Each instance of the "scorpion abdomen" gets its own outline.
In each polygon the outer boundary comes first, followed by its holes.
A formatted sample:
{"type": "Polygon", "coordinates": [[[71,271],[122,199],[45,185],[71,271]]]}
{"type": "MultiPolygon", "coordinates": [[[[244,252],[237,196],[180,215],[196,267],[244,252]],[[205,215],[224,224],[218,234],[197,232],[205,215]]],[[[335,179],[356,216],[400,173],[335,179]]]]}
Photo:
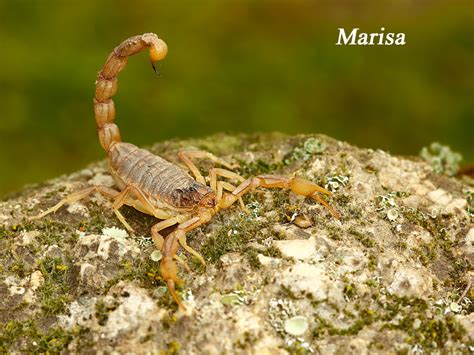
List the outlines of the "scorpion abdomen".
{"type": "Polygon", "coordinates": [[[120,186],[134,185],[140,189],[146,196],[152,199],[157,198],[177,207],[176,192],[192,189],[196,182],[186,171],[162,158],[132,144],[123,142],[115,142],[110,148],[108,154],[108,158],[111,171],[120,186]]]}

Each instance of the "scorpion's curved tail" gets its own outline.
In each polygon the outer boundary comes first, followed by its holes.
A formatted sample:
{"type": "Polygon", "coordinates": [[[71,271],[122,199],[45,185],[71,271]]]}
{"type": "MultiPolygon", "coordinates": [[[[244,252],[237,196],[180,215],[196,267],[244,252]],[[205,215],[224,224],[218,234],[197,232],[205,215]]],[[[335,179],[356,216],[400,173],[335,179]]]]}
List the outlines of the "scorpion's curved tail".
{"type": "Polygon", "coordinates": [[[95,118],[98,126],[98,133],[100,142],[103,148],[108,151],[112,143],[121,141],[119,129],[113,122],[116,114],[114,102],[111,98],[117,91],[117,76],[125,67],[129,56],[136,54],[147,48],[150,50],[150,57],[153,68],[155,70],[154,62],[164,59],[167,53],[167,46],[163,40],[159,39],[157,35],[153,33],[147,33],[145,34],[136,36],[129,38],[116,47],[109,56],[97,76],[94,103],[95,118]]]}

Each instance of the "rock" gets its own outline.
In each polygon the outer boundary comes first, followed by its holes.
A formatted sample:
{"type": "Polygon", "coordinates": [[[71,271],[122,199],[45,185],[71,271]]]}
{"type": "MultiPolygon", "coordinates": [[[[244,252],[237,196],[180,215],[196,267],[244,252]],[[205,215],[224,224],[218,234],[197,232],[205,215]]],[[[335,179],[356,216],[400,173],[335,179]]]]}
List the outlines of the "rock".
{"type": "Polygon", "coordinates": [[[468,204],[467,203],[466,199],[460,198],[456,198],[458,199],[453,199],[446,207],[446,213],[456,213],[459,211],[463,213],[467,213],[465,211],[468,204]]]}
{"type": "MultiPolygon", "coordinates": [[[[435,173],[427,163],[393,156],[385,152],[362,149],[320,135],[287,137],[279,135],[218,136],[203,139],[163,142],[149,149],[176,163],[176,152],[188,147],[202,148],[241,166],[235,170],[245,178],[260,174],[306,177],[335,191],[326,200],[342,217],[337,220],[317,201],[276,189],[259,189],[244,198],[249,214],[236,207],[221,211],[209,221],[187,234],[188,244],[205,258],[205,268],[191,255],[179,249],[179,258],[191,268],[190,274],[180,265],[179,277],[183,282],[175,286],[187,309],[186,313],[179,311],[160,274],[160,256],[150,237],[150,228],[157,220],[125,205],[120,211],[136,232],[127,233],[111,209],[111,201],[97,193],[40,220],[28,220],[67,195],[93,185],[101,185],[116,188],[104,162],[93,164],[86,169],[25,190],[12,199],[0,203],[0,353],[206,353],[211,354],[362,353],[433,352],[465,353],[472,338],[472,314],[467,314],[473,293],[468,291],[458,303],[459,293],[466,290],[474,261],[474,231],[468,210],[471,187],[462,181],[435,173]],[[296,215],[305,217],[304,229],[294,225],[296,215]],[[295,332],[294,321],[302,327],[295,332]]],[[[203,172],[213,165],[200,160],[198,165],[203,172]]]]}
{"type": "Polygon", "coordinates": [[[40,234],[40,232],[38,231],[23,231],[20,233],[21,241],[21,245],[25,246],[28,245],[36,239],[40,234]]]}
{"type": "Polygon", "coordinates": [[[428,193],[427,196],[431,201],[437,204],[445,206],[449,204],[452,200],[452,196],[449,193],[442,189],[438,189],[428,193]]]}
{"type": "Polygon", "coordinates": [[[420,270],[416,270],[409,267],[401,267],[395,274],[393,280],[388,289],[389,292],[399,297],[416,297],[421,298],[428,297],[432,292],[432,278],[427,273],[420,270]]]}
{"type": "Polygon", "coordinates": [[[470,341],[474,341],[474,313],[469,313],[471,314],[463,315],[456,315],[455,318],[459,323],[465,330],[467,335],[470,340],[470,341]]]}
{"type": "Polygon", "coordinates": [[[297,240],[299,239],[291,240],[284,240],[274,241],[273,244],[279,249],[283,256],[292,258],[300,260],[304,260],[309,259],[313,257],[316,250],[315,237],[311,237],[306,240],[297,240]]]}
{"type": "Polygon", "coordinates": [[[474,228],[470,228],[463,241],[463,245],[460,249],[463,253],[474,261],[474,228]]]}
{"type": "Polygon", "coordinates": [[[319,265],[312,265],[299,262],[294,265],[284,270],[279,281],[280,284],[286,287],[295,293],[299,294],[304,293],[302,294],[309,293],[316,300],[323,300],[327,298],[330,289],[332,289],[332,283],[324,268],[319,265]]]}
{"type": "Polygon", "coordinates": [[[82,216],[83,217],[89,217],[89,212],[87,208],[82,204],[78,202],[76,202],[71,204],[67,207],[67,211],[72,214],[77,214],[82,216]]]}
{"type": "MultiPolygon", "coordinates": [[[[108,281],[118,276],[122,271],[120,267],[124,262],[138,257],[140,253],[140,249],[135,242],[124,237],[126,234],[117,229],[114,235],[98,235],[94,234],[81,236],[73,251],[74,259],[76,261],[72,270],[73,278],[78,281],[74,286],[79,290],[89,289],[90,290],[98,290],[104,287],[108,281]]],[[[111,233],[107,229],[106,233],[111,233]]]]}
{"type": "Polygon", "coordinates": [[[91,185],[96,186],[103,186],[111,188],[114,186],[114,181],[112,177],[110,175],[102,173],[99,173],[95,175],[87,182],[91,185]]]}
{"type": "MultiPolygon", "coordinates": [[[[144,289],[138,288],[133,285],[124,283],[120,283],[110,290],[110,294],[116,292],[120,297],[121,303],[117,305],[115,309],[108,314],[108,319],[105,326],[102,331],[105,337],[111,339],[133,332],[137,334],[142,333],[145,337],[150,322],[157,321],[161,318],[162,314],[160,314],[159,309],[153,300],[144,289]]],[[[117,297],[111,296],[113,301],[115,301],[117,297]]],[[[131,346],[130,350],[134,349],[131,346]]]]}

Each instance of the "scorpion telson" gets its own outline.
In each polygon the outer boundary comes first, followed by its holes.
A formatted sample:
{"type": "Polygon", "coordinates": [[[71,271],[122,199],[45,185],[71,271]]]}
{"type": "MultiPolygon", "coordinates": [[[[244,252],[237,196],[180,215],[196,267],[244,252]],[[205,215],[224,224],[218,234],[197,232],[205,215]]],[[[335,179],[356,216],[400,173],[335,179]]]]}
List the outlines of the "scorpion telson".
{"type": "Polygon", "coordinates": [[[154,33],[146,33],[126,40],[116,47],[108,57],[97,77],[94,104],[94,109],[100,143],[106,152],[110,172],[116,183],[117,189],[101,186],[92,186],[80,191],[75,192],[34,218],[41,218],[57,210],[65,204],[75,202],[95,192],[99,192],[113,201],[112,209],[119,220],[129,232],[134,232],[119,210],[124,205],[129,205],[142,212],[153,216],[161,220],[150,229],[154,243],[162,252],[160,267],[161,275],[174,299],[181,309],[185,309],[175,290],[175,283],[182,283],[178,276],[177,262],[181,263],[189,271],[187,264],[175,255],[180,246],[206,264],[200,254],[186,244],[186,233],[208,222],[219,210],[227,208],[239,201],[242,209],[246,210],[242,200],[243,195],[258,187],[288,189],[297,194],[315,199],[329,210],[335,218],[339,218],[337,212],[322,199],[319,194],[332,195],[329,191],[305,179],[297,177],[289,178],[271,175],[261,175],[245,179],[231,170],[234,166],[208,152],[202,151],[184,151],[177,154],[191,172],[194,178],[181,168],[148,151],[122,141],[118,127],[114,123],[116,111],[112,98],[117,90],[117,76],[125,67],[129,57],[148,48],[153,68],[156,72],[155,62],[165,59],[168,50],[167,45],[154,33]],[[212,168],[209,172],[209,186],[192,160],[205,158],[225,168],[212,168]],[[159,232],[174,225],[178,226],[164,238],[159,232]],[[238,186],[232,185],[229,181],[240,182],[238,186]],[[228,181],[222,181],[218,178],[224,178],[228,181]]]}

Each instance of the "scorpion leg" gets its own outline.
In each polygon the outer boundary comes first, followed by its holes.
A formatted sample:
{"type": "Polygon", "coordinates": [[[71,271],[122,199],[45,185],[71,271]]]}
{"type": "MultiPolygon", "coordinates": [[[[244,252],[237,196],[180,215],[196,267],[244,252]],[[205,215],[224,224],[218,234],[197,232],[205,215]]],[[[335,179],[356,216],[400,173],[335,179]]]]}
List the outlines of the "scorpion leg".
{"type": "Polygon", "coordinates": [[[199,159],[206,158],[212,161],[229,169],[232,169],[238,166],[232,165],[228,163],[224,160],[215,156],[211,153],[203,151],[197,151],[191,150],[193,151],[182,151],[178,153],[178,157],[182,160],[191,171],[195,177],[197,181],[205,185],[206,183],[204,178],[192,160],[193,159],[199,159]]]}
{"type": "Polygon", "coordinates": [[[138,199],[139,200],[130,205],[138,210],[145,213],[153,216],[159,219],[168,219],[172,216],[167,212],[157,208],[155,208],[142,191],[137,187],[133,185],[129,185],[138,199]]]}
{"type": "Polygon", "coordinates": [[[120,212],[119,210],[126,202],[130,200],[130,198],[131,186],[127,186],[124,190],[120,192],[120,194],[116,197],[112,206],[112,208],[117,217],[127,230],[131,232],[134,232],[133,228],[131,227],[120,212]]]}
{"type": "Polygon", "coordinates": [[[70,204],[71,203],[76,202],[90,195],[91,193],[98,192],[107,197],[111,198],[115,198],[121,193],[113,189],[103,186],[92,186],[87,188],[73,193],[67,196],[60,201],[54,206],[50,208],[36,216],[31,217],[32,220],[39,219],[44,217],[49,214],[57,211],[61,207],[66,204],[70,204]]]}
{"type": "Polygon", "coordinates": [[[159,232],[162,230],[174,225],[178,223],[178,219],[175,217],[173,217],[159,222],[152,226],[151,231],[152,239],[155,245],[158,249],[162,250],[164,242],[164,238],[159,232]]]}
{"type": "Polygon", "coordinates": [[[246,193],[258,187],[288,189],[296,194],[312,198],[321,203],[334,217],[338,219],[340,218],[338,213],[317,194],[322,193],[330,196],[332,193],[308,180],[299,177],[289,178],[271,175],[259,175],[259,176],[252,178],[246,180],[230,194],[224,196],[219,203],[219,208],[226,208],[233,204],[236,200],[246,193]]]}
{"type": "MultiPolygon", "coordinates": [[[[231,171],[223,169],[217,168],[213,168],[209,170],[210,182],[210,186],[213,190],[217,192],[217,200],[219,201],[222,197],[223,194],[222,189],[224,188],[229,191],[234,191],[236,187],[226,182],[217,181],[217,176],[221,176],[227,178],[234,179],[244,183],[245,179],[239,175],[231,171]]],[[[244,212],[249,213],[248,209],[245,206],[241,197],[239,197],[239,201],[241,208],[244,212]]]]}
{"type": "MultiPolygon", "coordinates": [[[[217,201],[220,201],[222,198],[224,189],[231,192],[235,190],[236,188],[237,187],[227,182],[222,181],[218,181],[217,184],[217,194],[216,192],[217,201]]],[[[240,208],[247,214],[251,212],[246,208],[246,207],[241,197],[239,198],[240,208]]]]}

